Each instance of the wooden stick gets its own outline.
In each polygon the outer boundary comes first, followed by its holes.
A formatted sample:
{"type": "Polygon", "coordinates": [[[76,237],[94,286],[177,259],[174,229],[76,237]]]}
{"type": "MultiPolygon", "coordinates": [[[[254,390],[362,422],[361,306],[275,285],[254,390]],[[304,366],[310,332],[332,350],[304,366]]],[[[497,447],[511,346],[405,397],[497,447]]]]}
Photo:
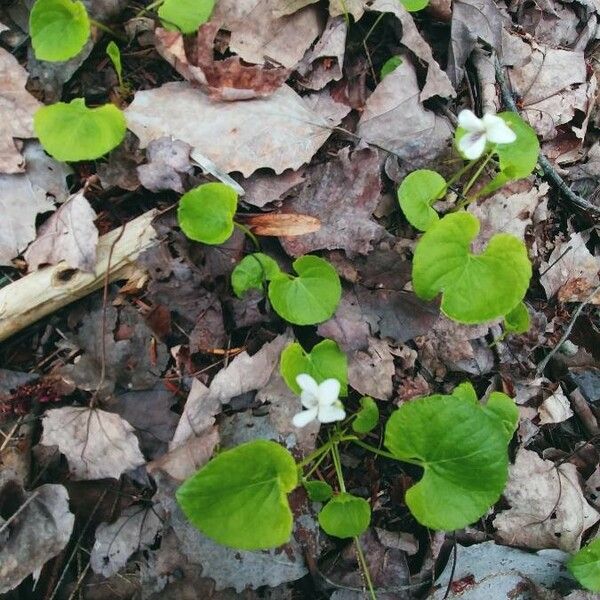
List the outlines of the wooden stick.
{"type": "Polygon", "coordinates": [[[96,264],[93,272],[84,272],[72,269],[64,262],[38,270],[0,289],[0,342],[44,317],[102,287],[108,270],[110,282],[128,278],[134,271],[134,261],[146,249],[153,245],[156,239],[156,233],[150,223],[158,214],[158,210],[150,210],[125,225],[125,229],[118,228],[100,237],[98,243],[96,264]],[[109,264],[109,254],[113,246],[112,256],[109,264]]]}

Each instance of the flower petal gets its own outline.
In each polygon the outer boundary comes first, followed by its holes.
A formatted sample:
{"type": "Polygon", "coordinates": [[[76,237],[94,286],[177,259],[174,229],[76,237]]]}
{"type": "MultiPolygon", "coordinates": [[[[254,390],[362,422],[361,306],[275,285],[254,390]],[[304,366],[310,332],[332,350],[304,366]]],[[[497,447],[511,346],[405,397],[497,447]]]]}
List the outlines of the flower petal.
{"type": "Polygon", "coordinates": [[[515,133],[502,118],[491,114],[487,114],[482,118],[486,128],[487,137],[490,142],[500,144],[513,143],[517,138],[515,133]]]}
{"type": "Polygon", "coordinates": [[[330,406],[320,406],[318,413],[318,420],[322,423],[329,423],[342,420],[346,417],[346,413],[340,402],[330,406]]]}
{"type": "Polygon", "coordinates": [[[486,143],[486,134],[479,132],[473,132],[465,135],[459,140],[458,145],[459,148],[463,154],[467,159],[472,160],[479,158],[483,154],[486,143]]]}
{"type": "Polygon", "coordinates": [[[311,392],[314,396],[318,395],[319,386],[313,377],[305,373],[301,373],[296,378],[296,382],[301,389],[301,390],[311,392]]]}
{"type": "Polygon", "coordinates": [[[319,406],[329,406],[338,400],[341,387],[340,382],[336,379],[330,378],[319,384],[318,396],[319,406]]]}
{"type": "Polygon", "coordinates": [[[302,411],[294,415],[292,422],[295,427],[300,428],[304,427],[316,418],[319,410],[315,407],[315,408],[308,410],[302,411]]]}
{"type": "Polygon", "coordinates": [[[466,130],[470,132],[481,132],[485,131],[485,127],[484,122],[475,115],[471,110],[465,109],[460,112],[458,116],[458,122],[459,126],[466,130]]]}
{"type": "Polygon", "coordinates": [[[318,407],[319,403],[318,396],[314,395],[311,391],[304,390],[301,392],[300,399],[302,404],[304,408],[308,409],[312,409],[318,407]]]}

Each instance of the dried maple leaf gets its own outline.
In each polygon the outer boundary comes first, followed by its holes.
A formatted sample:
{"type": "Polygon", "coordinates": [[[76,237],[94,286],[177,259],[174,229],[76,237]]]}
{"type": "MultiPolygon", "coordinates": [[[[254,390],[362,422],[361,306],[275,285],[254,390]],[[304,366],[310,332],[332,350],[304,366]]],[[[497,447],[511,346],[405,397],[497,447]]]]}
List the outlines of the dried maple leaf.
{"type": "Polygon", "coordinates": [[[73,479],[86,479],[119,478],[124,471],[143,465],[145,460],[140,451],[138,441],[133,432],[133,427],[117,415],[102,410],[83,407],[64,407],[46,411],[43,418],[43,432],[40,444],[48,446],[56,445],[61,453],[66,456],[73,479]]]}
{"type": "Polygon", "coordinates": [[[289,69],[259,65],[244,65],[239,57],[235,56],[220,60],[215,60],[213,54],[214,39],[219,29],[219,23],[209,22],[199,27],[195,40],[189,41],[179,33],[158,28],[155,33],[157,51],[186,79],[196,84],[213,99],[231,101],[269,96],[283,84],[290,74],[289,69]]]}
{"type": "Polygon", "coordinates": [[[96,214],[83,194],[81,191],[75,194],[66,202],[39,228],[37,237],[24,254],[30,271],[37,270],[41,265],[50,264],[54,265],[64,260],[71,268],[89,272],[93,272],[96,261],[96,250],[99,234],[94,222],[96,214]]]}
{"type": "Polygon", "coordinates": [[[19,64],[16,58],[8,51],[0,47],[0,80],[2,84],[0,91],[0,117],[2,124],[0,131],[0,173],[17,173],[25,171],[25,161],[15,142],[15,138],[24,139],[36,137],[33,131],[33,115],[42,104],[27,92],[25,86],[29,75],[19,64]]]}

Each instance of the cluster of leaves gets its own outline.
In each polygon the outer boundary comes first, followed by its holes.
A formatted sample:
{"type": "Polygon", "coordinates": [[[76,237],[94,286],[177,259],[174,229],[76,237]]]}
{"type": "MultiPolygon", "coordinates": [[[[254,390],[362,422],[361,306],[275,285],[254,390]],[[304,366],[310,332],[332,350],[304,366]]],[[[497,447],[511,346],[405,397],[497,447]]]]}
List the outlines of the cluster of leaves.
{"type": "MultiPolygon", "coordinates": [[[[418,399],[403,405],[392,414],[385,427],[385,441],[390,457],[423,467],[423,477],[406,493],[406,504],[419,522],[430,528],[449,531],[464,527],[480,518],[500,497],[508,476],[508,445],[517,425],[518,413],[513,401],[503,393],[493,392],[485,405],[480,403],[471,384],[463,383],[450,395],[436,395],[418,399]]],[[[289,452],[274,441],[258,440],[222,452],[182,485],[177,492],[178,501],[190,521],[204,533],[221,544],[244,549],[261,549],[281,545],[289,540],[294,525],[287,495],[302,483],[312,501],[325,502],[319,513],[319,523],[327,534],[342,538],[356,537],[366,530],[372,520],[369,502],[342,489],[337,494],[327,482],[302,479],[302,465],[297,465],[289,452]]],[[[286,381],[292,381],[294,373],[306,367],[319,382],[343,370],[341,352],[331,340],[324,340],[308,354],[297,344],[291,344],[282,355],[281,371],[286,381]]],[[[375,427],[379,416],[376,403],[366,396],[353,422],[354,435],[341,431],[338,441],[352,441],[375,427]]],[[[331,443],[316,451],[317,457],[330,449],[331,443]]]]}
{"type": "MultiPolygon", "coordinates": [[[[533,129],[514,113],[508,112],[497,115],[508,124],[517,137],[513,143],[488,145],[487,153],[481,161],[479,173],[493,157],[497,157],[497,174],[477,194],[466,198],[458,204],[458,210],[441,218],[433,207],[438,200],[443,199],[454,180],[448,182],[438,173],[428,170],[418,170],[405,177],[398,190],[399,204],[409,222],[416,228],[425,232],[416,247],[413,264],[413,284],[416,294],[427,301],[442,293],[441,309],[449,317],[459,322],[470,324],[479,323],[500,317],[505,317],[507,331],[514,333],[528,329],[528,314],[522,302],[530,281],[532,269],[524,243],[513,235],[495,234],[481,254],[475,254],[470,251],[471,244],[478,235],[480,226],[477,217],[461,209],[481,196],[489,194],[508,182],[526,177],[534,170],[539,154],[539,143],[533,129]]],[[[455,134],[457,143],[466,133],[460,127],[455,134]]],[[[462,171],[475,167],[479,161],[473,160],[462,171]]],[[[471,182],[465,189],[466,194],[470,188],[471,182]]]]}
{"type": "MultiPolygon", "coordinates": [[[[55,158],[62,161],[77,161],[97,159],[112,150],[124,140],[126,130],[125,119],[121,111],[111,103],[88,109],[83,98],[77,98],[69,103],[59,103],[39,108],[34,121],[35,132],[46,151],[55,158]]],[[[30,14],[30,32],[33,50],[37,59],[46,61],[59,62],[68,60],[80,53],[90,38],[91,26],[94,22],[89,16],[84,4],[79,0],[36,0],[30,14]]],[[[159,6],[158,13],[164,27],[188,33],[196,31],[198,27],[209,19],[214,8],[215,0],[164,0],[153,6],[159,6]]],[[[107,47],[107,53],[115,68],[121,89],[123,85],[121,57],[117,45],[111,41],[107,47]]]]}

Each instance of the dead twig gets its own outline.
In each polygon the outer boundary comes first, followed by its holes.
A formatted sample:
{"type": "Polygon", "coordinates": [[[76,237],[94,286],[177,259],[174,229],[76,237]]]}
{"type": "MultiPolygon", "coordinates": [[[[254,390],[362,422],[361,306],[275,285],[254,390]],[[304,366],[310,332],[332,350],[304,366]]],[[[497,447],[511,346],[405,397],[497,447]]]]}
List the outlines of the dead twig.
{"type": "MultiPolygon", "coordinates": [[[[544,155],[540,152],[538,162],[545,176],[571,203],[595,218],[600,218],[600,207],[596,206],[581,196],[573,192],[544,155]]],[[[494,65],[496,74],[496,78],[501,90],[502,96],[506,107],[515,113],[520,114],[516,105],[511,91],[508,86],[504,72],[497,56],[494,54],[494,65]]]]}

